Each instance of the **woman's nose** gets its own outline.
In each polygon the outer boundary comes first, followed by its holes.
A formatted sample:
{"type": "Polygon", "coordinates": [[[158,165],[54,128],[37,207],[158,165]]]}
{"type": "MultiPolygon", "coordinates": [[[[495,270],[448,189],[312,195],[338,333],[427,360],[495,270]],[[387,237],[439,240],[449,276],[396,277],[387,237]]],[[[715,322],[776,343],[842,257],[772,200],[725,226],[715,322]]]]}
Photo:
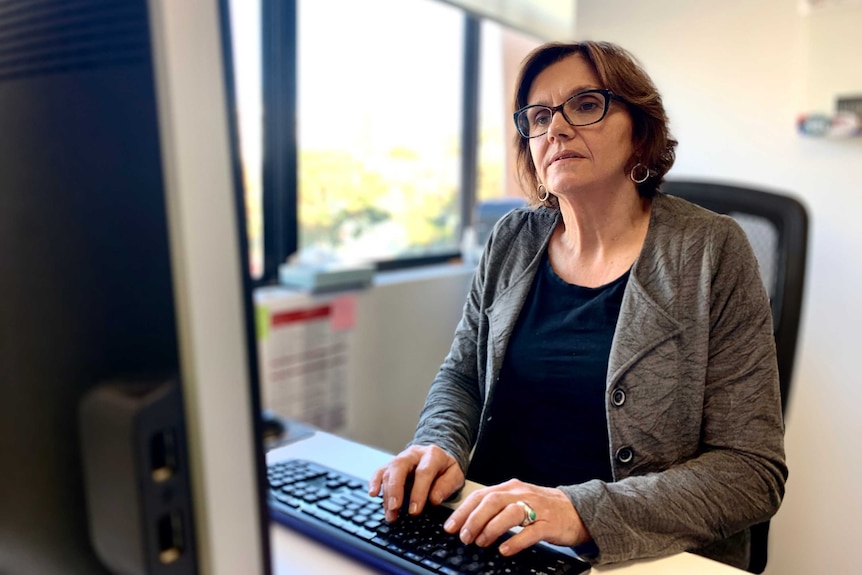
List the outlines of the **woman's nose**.
{"type": "Polygon", "coordinates": [[[552,115],[547,134],[550,137],[565,137],[573,135],[574,128],[571,126],[563,115],[562,110],[558,110],[552,115]]]}

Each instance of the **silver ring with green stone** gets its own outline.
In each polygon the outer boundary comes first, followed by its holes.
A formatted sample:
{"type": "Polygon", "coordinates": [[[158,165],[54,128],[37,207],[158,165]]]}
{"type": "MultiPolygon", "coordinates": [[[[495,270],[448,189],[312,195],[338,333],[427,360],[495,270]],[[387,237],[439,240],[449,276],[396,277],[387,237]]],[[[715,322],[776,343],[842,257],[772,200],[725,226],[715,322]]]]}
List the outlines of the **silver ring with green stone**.
{"type": "Polygon", "coordinates": [[[516,501],[516,503],[521,506],[524,512],[524,520],[519,524],[523,527],[530,525],[536,521],[536,513],[534,509],[528,504],[521,500],[516,501]]]}

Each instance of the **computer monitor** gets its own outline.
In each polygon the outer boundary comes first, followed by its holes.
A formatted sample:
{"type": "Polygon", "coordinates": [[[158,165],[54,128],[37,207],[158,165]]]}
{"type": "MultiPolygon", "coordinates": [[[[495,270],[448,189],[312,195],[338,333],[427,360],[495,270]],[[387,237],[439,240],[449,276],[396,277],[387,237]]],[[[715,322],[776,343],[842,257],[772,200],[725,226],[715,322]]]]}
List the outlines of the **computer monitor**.
{"type": "Polygon", "coordinates": [[[217,0],[41,0],[0,2],[0,429],[0,573],[106,573],[89,540],[77,415],[80,399],[101,382],[152,373],[175,373],[181,385],[188,450],[198,567],[201,574],[269,573],[267,513],[265,509],[256,362],[235,126],[226,2],[217,0]]]}

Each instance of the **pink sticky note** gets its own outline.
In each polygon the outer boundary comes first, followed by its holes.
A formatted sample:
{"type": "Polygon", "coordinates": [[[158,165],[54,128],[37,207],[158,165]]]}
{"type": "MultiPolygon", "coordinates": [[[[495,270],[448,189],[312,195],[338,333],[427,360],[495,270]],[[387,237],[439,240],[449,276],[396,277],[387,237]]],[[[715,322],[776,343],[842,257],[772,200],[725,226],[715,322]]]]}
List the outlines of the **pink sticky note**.
{"type": "Polygon", "coordinates": [[[332,300],[331,305],[332,314],[331,317],[331,325],[333,330],[347,330],[353,328],[355,324],[356,308],[356,296],[341,296],[332,300]]]}

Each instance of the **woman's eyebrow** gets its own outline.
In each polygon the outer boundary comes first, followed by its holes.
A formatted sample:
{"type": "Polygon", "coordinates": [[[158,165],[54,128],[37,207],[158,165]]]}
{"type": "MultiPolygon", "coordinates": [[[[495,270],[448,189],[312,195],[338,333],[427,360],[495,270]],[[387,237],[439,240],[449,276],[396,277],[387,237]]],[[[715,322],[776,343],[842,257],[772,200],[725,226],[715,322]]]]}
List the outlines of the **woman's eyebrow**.
{"type": "MultiPolygon", "coordinates": [[[[582,92],[590,90],[601,89],[597,86],[591,85],[581,85],[573,88],[565,93],[565,96],[561,103],[582,92]]],[[[540,99],[534,102],[528,102],[527,105],[535,105],[550,106],[555,104],[548,103],[542,99],[540,99]]]]}

